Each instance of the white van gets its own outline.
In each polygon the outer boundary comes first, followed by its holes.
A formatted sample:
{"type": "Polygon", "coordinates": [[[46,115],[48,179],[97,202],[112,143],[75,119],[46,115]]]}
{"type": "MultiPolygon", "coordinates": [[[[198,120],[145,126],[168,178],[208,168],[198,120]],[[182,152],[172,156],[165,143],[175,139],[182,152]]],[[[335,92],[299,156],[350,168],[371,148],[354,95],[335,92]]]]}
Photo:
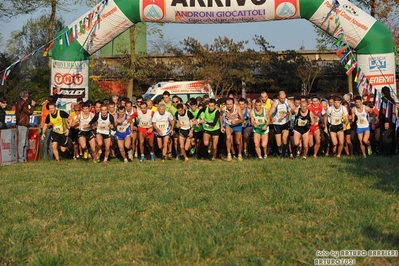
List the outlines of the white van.
{"type": "Polygon", "coordinates": [[[143,96],[144,99],[158,100],[159,102],[162,98],[164,91],[168,91],[172,96],[176,95],[182,99],[185,104],[190,98],[195,98],[199,96],[202,97],[207,94],[212,98],[214,98],[214,94],[210,85],[207,81],[169,81],[167,82],[160,82],[148,88],[147,92],[143,96]]]}

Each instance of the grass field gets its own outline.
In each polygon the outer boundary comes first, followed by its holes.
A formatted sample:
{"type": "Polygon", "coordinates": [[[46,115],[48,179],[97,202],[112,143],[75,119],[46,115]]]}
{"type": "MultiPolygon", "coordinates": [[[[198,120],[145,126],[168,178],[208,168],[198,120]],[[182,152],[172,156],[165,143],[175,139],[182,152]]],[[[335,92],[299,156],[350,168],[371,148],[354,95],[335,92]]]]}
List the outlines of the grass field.
{"type": "MultiPolygon", "coordinates": [[[[0,167],[0,265],[246,265],[313,265],[317,250],[399,250],[399,156],[390,158],[381,157],[355,158],[310,158],[306,161],[272,158],[263,161],[251,160],[230,163],[222,161],[193,161],[183,163],[179,161],[132,163],[124,164],[115,160],[107,165],[81,161],[64,160],[58,164],[46,161],[0,167]]],[[[357,257],[357,265],[399,265],[399,257],[357,257]]]]}

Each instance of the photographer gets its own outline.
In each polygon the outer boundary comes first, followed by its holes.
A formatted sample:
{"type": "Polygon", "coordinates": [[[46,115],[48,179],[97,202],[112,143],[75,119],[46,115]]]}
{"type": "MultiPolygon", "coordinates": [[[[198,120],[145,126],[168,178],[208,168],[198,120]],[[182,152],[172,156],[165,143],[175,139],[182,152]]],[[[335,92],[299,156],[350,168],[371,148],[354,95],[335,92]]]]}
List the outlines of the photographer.
{"type": "Polygon", "coordinates": [[[15,105],[16,125],[19,143],[18,141],[18,154],[19,162],[27,162],[28,135],[28,130],[30,122],[30,117],[33,113],[36,102],[33,100],[31,100],[31,104],[28,103],[29,94],[27,90],[22,90],[20,93],[20,98],[15,105]]]}

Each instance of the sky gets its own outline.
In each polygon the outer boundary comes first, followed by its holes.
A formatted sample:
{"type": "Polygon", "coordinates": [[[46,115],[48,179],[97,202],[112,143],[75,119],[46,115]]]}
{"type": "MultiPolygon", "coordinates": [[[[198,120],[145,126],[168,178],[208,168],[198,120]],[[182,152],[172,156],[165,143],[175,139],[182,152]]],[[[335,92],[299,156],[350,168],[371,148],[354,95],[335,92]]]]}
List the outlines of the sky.
{"type": "MultiPolygon", "coordinates": [[[[163,33],[166,39],[174,43],[178,44],[186,38],[193,37],[203,44],[212,44],[217,37],[227,37],[235,42],[248,40],[249,44],[245,47],[249,48],[258,49],[253,42],[255,35],[262,35],[270,45],[273,45],[275,51],[286,50],[299,50],[303,43],[305,50],[314,50],[316,46],[316,41],[317,35],[314,30],[313,24],[304,19],[296,19],[292,20],[272,21],[245,23],[223,24],[176,24],[168,23],[161,27],[163,33]]],[[[38,12],[28,15],[20,16],[7,22],[0,21],[1,33],[3,37],[3,43],[8,40],[12,31],[21,29],[28,19],[38,17],[43,13],[38,12]]],[[[75,10],[64,15],[63,18],[66,26],[71,23],[89,10],[88,6],[76,6],[75,10]]]]}

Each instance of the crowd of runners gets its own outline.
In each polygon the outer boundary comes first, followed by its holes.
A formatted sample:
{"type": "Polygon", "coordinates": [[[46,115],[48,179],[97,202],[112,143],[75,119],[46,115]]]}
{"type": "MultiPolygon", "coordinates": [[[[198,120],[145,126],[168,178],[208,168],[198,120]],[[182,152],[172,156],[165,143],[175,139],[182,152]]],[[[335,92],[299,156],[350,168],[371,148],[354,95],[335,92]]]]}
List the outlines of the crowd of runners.
{"type": "Polygon", "coordinates": [[[269,156],[279,156],[283,158],[300,158],[305,160],[309,157],[332,156],[339,158],[343,155],[368,157],[373,154],[395,154],[396,143],[387,147],[381,144],[381,116],[372,96],[364,97],[357,96],[353,98],[349,94],[321,99],[317,95],[288,97],[284,91],[280,91],[272,100],[265,91],[258,99],[237,99],[230,95],[225,98],[215,99],[196,97],[184,103],[178,96],[172,96],[166,91],[158,104],[139,96],[134,104],[129,99],[113,96],[110,100],[91,102],[77,102],[72,104],[70,114],[56,108],[50,97],[43,111],[42,132],[41,138],[44,142],[44,157],[48,159],[54,158],[58,163],[60,159],[59,149],[64,154],[69,150],[73,159],[83,159],[106,163],[111,159],[116,158],[126,163],[130,161],[180,160],[187,162],[192,159],[220,159],[228,161],[236,160],[241,161],[247,158],[265,159],[269,156]]]}

